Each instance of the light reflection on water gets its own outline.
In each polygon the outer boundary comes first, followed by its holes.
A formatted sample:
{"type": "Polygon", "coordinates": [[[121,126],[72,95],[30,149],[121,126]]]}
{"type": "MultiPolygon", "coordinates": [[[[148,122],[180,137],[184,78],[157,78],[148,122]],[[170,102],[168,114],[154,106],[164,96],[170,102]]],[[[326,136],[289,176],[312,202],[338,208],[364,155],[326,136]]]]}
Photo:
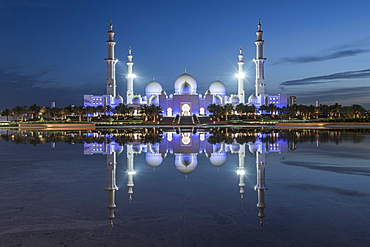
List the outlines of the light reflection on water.
{"type": "Polygon", "coordinates": [[[2,246],[28,243],[30,237],[37,239],[31,244],[52,245],[62,242],[71,246],[121,246],[121,242],[129,246],[282,246],[365,246],[370,239],[367,229],[370,225],[368,220],[370,199],[369,134],[366,130],[271,130],[249,129],[176,130],[143,129],[139,130],[87,132],[21,132],[3,131],[1,144],[1,183],[4,189],[1,195],[2,221],[1,225],[2,246]]]}

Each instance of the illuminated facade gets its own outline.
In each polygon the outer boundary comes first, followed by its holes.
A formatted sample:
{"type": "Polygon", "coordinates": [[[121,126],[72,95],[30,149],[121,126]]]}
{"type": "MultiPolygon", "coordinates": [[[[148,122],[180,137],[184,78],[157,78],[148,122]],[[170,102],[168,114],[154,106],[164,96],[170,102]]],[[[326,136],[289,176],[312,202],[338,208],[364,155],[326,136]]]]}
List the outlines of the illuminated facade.
{"type": "MultiPolygon", "coordinates": [[[[245,104],[254,105],[258,108],[262,105],[266,105],[273,104],[280,108],[288,105],[288,97],[286,94],[270,95],[265,93],[264,70],[264,63],[266,59],[263,56],[263,45],[261,24],[259,21],[258,26],[256,45],[256,58],[253,60],[256,65],[256,73],[255,92],[249,97],[248,102],[245,102],[245,97],[244,84],[245,80],[244,67],[244,56],[240,47],[237,61],[238,71],[236,75],[237,81],[237,94],[227,95],[226,88],[223,82],[217,80],[212,83],[203,95],[198,93],[197,88],[198,84],[194,77],[187,73],[186,71],[175,80],[174,85],[174,93],[168,95],[163,89],[161,84],[153,79],[145,88],[145,95],[134,94],[134,80],[136,76],[133,70],[133,57],[131,47],[128,51],[127,60],[127,85],[126,104],[136,107],[143,105],[158,105],[162,107],[164,116],[175,116],[208,115],[207,107],[211,104],[218,104],[220,105],[231,104],[235,106],[240,103],[245,104]]],[[[105,60],[107,64],[107,68],[106,95],[84,95],[84,106],[91,106],[95,107],[100,106],[113,108],[124,102],[123,98],[116,93],[115,65],[117,61],[114,57],[114,47],[116,43],[114,40],[113,26],[111,22],[109,26],[107,46],[108,44],[108,56],[105,60]]]]}

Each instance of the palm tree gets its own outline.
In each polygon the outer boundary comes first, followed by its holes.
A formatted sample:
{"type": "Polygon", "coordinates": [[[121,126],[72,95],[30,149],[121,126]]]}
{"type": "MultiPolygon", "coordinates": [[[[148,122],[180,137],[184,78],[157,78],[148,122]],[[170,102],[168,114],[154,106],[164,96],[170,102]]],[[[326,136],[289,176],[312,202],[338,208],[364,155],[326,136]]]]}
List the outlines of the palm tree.
{"type": "Polygon", "coordinates": [[[105,110],[103,106],[101,105],[100,105],[96,107],[96,111],[98,114],[98,118],[100,119],[102,115],[103,112],[105,112],[105,110]]]}
{"type": "Polygon", "coordinates": [[[262,111],[261,114],[267,114],[265,113],[269,111],[269,107],[265,105],[261,105],[259,108],[260,111],[262,111]]]}
{"type": "Polygon", "coordinates": [[[91,106],[87,106],[85,109],[85,113],[87,118],[87,121],[91,121],[91,120],[94,115],[96,111],[96,108],[91,106]]]}
{"type": "Polygon", "coordinates": [[[240,104],[236,105],[235,110],[239,113],[237,114],[241,115],[246,112],[246,106],[242,103],[238,103],[240,104]]]}
{"type": "Polygon", "coordinates": [[[61,108],[57,107],[53,107],[49,109],[50,116],[51,115],[52,115],[54,120],[56,120],[61,113],[61,108]]]}
{"type": "Polygon", "coordinates": [[[15,106],[12,110],[12,114],[18,117],[19,120],[19,117],[22,122],[23,120],[23,115],[26,114],[27,110],[27,107],[25,106],[20,106],[19,105],[15,106]]]}
{"type": "Polygon", "coordinates": [[[221,116],[224,115],[225,111],[225,108],[219,105],[213,104],[209,104],[211,105],[208,105],[207,109],[211,114],[212,112],[213,117],[218,121],[220,121],[221,116]]]}
{"type": "Polygon", "coordinates": [[[29,107],[28,108],[28,112],[31,116],[32,119],[36,118],[34,117],[37,116],[37,118],[38,118],[41,108],[42,107],[35,104],[34,104],[29,107]]]}
{"type": "Polygon", "coordinates": [[[331,115],[332,116],[340,118],[341,114],[341,112],[342,106],[337,103],[336,103],[333,105],[329,106],[330,111],[331,115]]]}
{"type": "Polygon", "coordinates": [[[6,116],[6,121],[10,120],[8,118],[11,114],[11,110],[10,109],[6,109],[2,111],[2,115],[5,116],[6,116]]]}
{"type": "Polygon", "coordinates": [[[79,120],[80,122],[82,121],[82,117],[85,113],[85,108],[82,106],[75,106],[73,110],[75,115],[78,115],[79,116],[79,120]]]}
{"type": "Polygon", "coordinates": [[[226,122],[228,120],[228,116],[232,113],[234,109],[232,105],[233,104],[226,104],[222,107],[224,108],[224,112],[226,116],[226,120],[225,118],[226,122]]]}
{"type": "Polygon", "coordinates": [[[365,115],[366,110],[361,106],[356,104],[355,104],[350,107],[353,114],[353,117],[358,118],[364,115],[365,115]]]}

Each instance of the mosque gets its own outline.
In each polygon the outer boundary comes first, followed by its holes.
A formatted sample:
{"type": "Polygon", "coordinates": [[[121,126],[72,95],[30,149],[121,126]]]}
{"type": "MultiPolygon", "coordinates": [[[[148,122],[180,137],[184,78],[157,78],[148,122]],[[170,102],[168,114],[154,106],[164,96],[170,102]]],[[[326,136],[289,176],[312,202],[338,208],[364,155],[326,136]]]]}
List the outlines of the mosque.
{"type": "MultiPolygon", "coordinates": [[[[208,115],[207,107],[211,104],[218,104],[220,105],[231,104],[235,106],[241,103],[256,106],[257,109],[263,105],[273,104],[280,108],[288,105],[288,98],[287,94],[270,95],[265,92],[264,65],[266,58],[263,57],[263,47],[264,41],[262,38],[263,32],[259,21],[256,33],[257,37],[256,43],[256,58],[253,60],[256,66],[255,93],[249,96],[247,103],[244,88],[245,79],[244,68],[244,57],[241,47],[238,56],[238,73],[236,77],[238,81],[238,93],[227,95],[225,84],[218,80],[210,84],[208,90],[202,95],[197,92],[197,86],[198,82],[185,70],[183,74],[176,78],[174,84],[174,93],[168,95],[163,89],[161,84],[153,79],[145,88],[145,95],[134,94],[134,80],[136,76],[133,72],[133,57],[131,47],[128,51],[127,60],[127,85],[126,104],[137,108],[141,105],[149,105],[154,104],[163,107],[163,116],[173,116],[208,115]]],[[[108,49],[108,56],[105,60],[107,67],[106,95],[84,95],[84,107],[91,106],[95,107],[100,106],[104,107],[109,106],[114,108],[125,101],[117,92],[117,87],[115,71],[117,60],[114,55],[114,49],[115,45],[112,21],[109,25],[108,38],[106,42],[108,49]]]]}

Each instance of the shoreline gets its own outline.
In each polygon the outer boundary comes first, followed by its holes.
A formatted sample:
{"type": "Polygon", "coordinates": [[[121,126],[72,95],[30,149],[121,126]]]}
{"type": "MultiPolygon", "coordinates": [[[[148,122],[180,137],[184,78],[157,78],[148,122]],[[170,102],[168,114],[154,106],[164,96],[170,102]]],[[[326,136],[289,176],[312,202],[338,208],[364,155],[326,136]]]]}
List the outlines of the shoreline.
{"type": "Polygon", "coordinates": [[[298,123],[291,122],[293,123],[279,123],[257,124],[223,124],[225,123],[220,124],[214,123],[216,124],[180,125],[170,125],[150,124],[128,125],[130,124],[121,125],[114,124],[110,125],[98,125],[95,123],[59,123],[55,124],[49,123],[45,124],[35,123],[18,124],[18,126],[11,126],[1,125],[0,128],[3,129],[11,129],[54,130],[88,130],[103,129],[112,128],[117,129],[124,128],[169,128],[173,129],[182,128],[212,128],[216,127],[227,128],[266,128],[289,129],[317,129],[340,128],[370,128],[370,122],[355,122],[351,123],[331,122],[312,122],[298,123]]]}

